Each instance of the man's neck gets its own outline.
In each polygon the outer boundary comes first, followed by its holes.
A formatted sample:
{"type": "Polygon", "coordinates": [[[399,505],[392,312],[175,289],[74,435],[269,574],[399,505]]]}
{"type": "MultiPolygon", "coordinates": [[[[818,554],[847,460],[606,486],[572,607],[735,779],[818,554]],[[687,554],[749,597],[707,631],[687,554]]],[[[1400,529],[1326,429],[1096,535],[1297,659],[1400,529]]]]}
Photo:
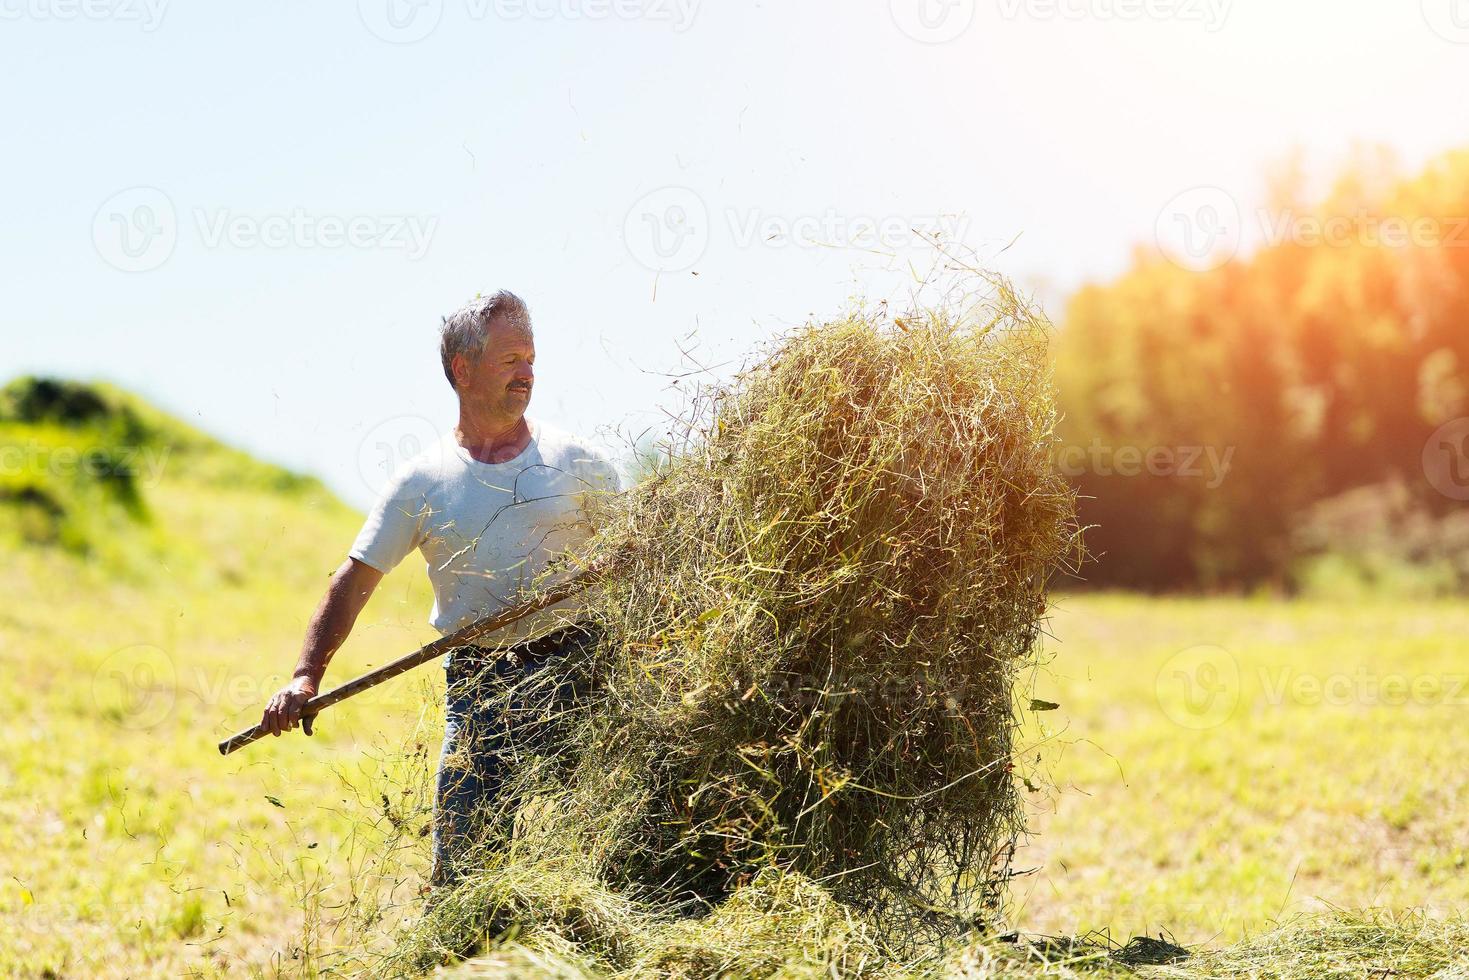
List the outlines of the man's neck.
{"type": "Polygon", "coordinates": [[[523,415],[511,419],[499,418],[478,418],[461,406],[459,422],[455,430],[455,436],[460,445],[477,461],[485,463],[507,462],[522,453],[531,440],[530,428],[523,415]]]}

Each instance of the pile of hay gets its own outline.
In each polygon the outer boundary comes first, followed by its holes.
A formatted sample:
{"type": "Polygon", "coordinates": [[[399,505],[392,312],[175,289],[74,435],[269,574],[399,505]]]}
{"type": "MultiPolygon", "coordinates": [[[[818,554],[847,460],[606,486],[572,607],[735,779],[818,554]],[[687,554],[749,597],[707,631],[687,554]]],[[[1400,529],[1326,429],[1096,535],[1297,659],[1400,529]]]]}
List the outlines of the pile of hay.
{"type": "Polygon", "coordinates": [[[900,319],[861,312],[800,330],[779,343],[762,363],[697,402],[652,480],[610,502],[594,552],[621,554],[621,562],[589,599],[608,636],[595,657],[596,692],[571,728],[570,769],[527,757],[515,781],[523,802],[515,840],[487,840],[482,869],[429,917],[449,948],[466,936],[537,920],[565,938],[589,929],[610,894],[651,915],[712,909],[742,886],[776,873],[796,873],[899,943],[963,928],[993,911],[1022,815],[1014,786],[1017,672],[1029,664],[1047,606],[1047,583],[1081,556],[1073,493],[1052,462],[1056,413],[1048,377],[1045,322],[999,282],[980,306],[961,315],[939,309],[900,319]],[[558,881],[541,880],[539,897],[506,900],[506,872],[528,860],[538,867],[576,868],[558,881]],[[568,892],[595,897],[597,909],[563,908],[568,892]]]}

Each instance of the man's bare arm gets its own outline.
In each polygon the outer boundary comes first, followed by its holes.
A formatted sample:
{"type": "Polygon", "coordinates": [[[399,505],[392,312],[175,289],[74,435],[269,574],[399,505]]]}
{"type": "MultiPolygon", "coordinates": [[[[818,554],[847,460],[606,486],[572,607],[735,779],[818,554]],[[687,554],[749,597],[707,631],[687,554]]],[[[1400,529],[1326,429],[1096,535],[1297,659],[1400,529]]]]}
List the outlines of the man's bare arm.
{"type": "Polygon", "coordinates": [[[336,571],[311,620],[292,680],[269,701],[262,718],[261,726],[276,736],[293,729],[300,723],[302,705],[315,696],[331,657],[347,638],[358,616],[382,578],[383,572],[353,558],[348,558],[336,571]]]}

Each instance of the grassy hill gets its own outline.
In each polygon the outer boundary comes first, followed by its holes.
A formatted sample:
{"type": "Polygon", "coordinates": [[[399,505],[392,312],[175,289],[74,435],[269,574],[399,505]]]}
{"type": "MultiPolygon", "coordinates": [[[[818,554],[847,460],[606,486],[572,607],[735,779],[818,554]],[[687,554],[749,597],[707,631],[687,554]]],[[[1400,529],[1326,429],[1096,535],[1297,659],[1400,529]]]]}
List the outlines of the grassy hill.
{"type": "MultiPolygon", "coordinates": [[[[26,976],[303,975],[369,969],[401,918],[415,916],[427,844],[428,788],[437,751],[440,672],[428,667],[324,715],[315,738],[270,739],[223,759],[214,743],[250,723],[292,666],[309,613],[361,520],[315,481],[259,462],[111,387],[21,379],[0,393],[0,712],[0,974],[26,976]]],[[[1036,693],[1061,704],[1041,745],[1060,791],[1031,794],[1039,836],[1016,862],[1039,870],[1015,882],[1013,922],[1021,931],[1126,939],[1161,932],[1201,951],[1183,965],[1135,968],[1159,976],[1361,977],[1386,964],[1396,976],[1465,976],[1469,780],[1460,762],[1469,743],[1463,644],[1469,613],[1450,601],[1167,599],[1091,594],[1063,599],[1054,620],[1053,662],[1036,693]],[[1418,909],[1415,913],[1328,914],[1271,931],[1276,922],[1330,907],[1418,909]]],[[[799,909],[776,900],[756,931],[735,914],[621,934],[618,924],[582,928],[575,943],[551,939],[531,916],[518,940],[459,967],[463,976],[610,973],[636,962],[667,975],[897,973],[892,965],[809,927],[810,895],[799,909]]],[[[387,579],[327,676],[329,685],[430,639],[425,578],[411,560],[387,579]]],[[[947,961],[952,976],[1096,976],[1118,968],[1102,947],[983,941],[947,961]]]]}
{"type": "MultiPolygon", "coordinates": [[[[7,667],[0,694],[7,723],[0,731],[0,916],[0,973],[73,976],[204,973],[237,975],[243,967],[299,966],[310,938],[301,911],[313,866],[332,876],[349,840],[363,832],[356,796],[372,783],[371,748],[412,731],[436,673],[430,668],[320,724],[316,737],[269,740],[226,759],[216,754],[216,740],[257,720],[265,698],[290,674],[310,611],[357,530],[361,518],[315,481],[257,461],[111,387],[20,379],[0,393],[0,645],[7,667]]],[[[327,676],[339,680],[420,644],[432,634],[424,623],[429,598],[423,576],[408,564],[386,582],[327,676]]]]}

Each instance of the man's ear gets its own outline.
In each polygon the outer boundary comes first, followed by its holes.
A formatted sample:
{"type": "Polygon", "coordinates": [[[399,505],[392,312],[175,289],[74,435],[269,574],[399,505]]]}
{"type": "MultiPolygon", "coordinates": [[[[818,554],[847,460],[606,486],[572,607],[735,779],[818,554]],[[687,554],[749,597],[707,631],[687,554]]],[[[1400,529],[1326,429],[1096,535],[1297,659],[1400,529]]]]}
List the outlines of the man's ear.
{"type": "Polygon", "coordinates": [[[457,391],[462,388],[468,368],[466,357],[463,353],[455,353],[451,360],[451,371],[454,377],[454,386],[457,391]]]}

